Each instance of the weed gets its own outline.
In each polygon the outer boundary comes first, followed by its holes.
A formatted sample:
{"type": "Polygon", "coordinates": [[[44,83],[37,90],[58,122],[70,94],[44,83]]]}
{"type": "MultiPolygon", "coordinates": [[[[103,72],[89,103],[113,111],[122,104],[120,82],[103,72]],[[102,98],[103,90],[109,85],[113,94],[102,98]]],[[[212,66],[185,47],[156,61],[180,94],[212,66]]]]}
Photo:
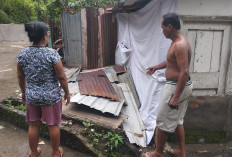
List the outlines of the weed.
{"type": "Polygon", "coordinates": [[[18,106],[13,107],[19,110],[26,111],[26,106],[23,104],[22,104],[18,106]]]}
{"type": "Polygon", "coordinates": [[[119,143],[124,144],[122,136],[119,136],[117,133],[113,132],[115,133],[110,132],[106,132],[108,133],[104,135],[103,138],[107,139],[107,143],[106,144],[107,148],[111,150],[119,148],[118,147],[118,145],[119,143]]]}
{"type": "Polygon", "coordinates": [[[83,124],[88,132],[88,136],[91,141],[93,146],[98,149],[100,149],[100,146],[102,146],[104,147],[103,150],[106,155],[110,157],[117,157],[119,153],[119,147],[123,145],[124,144],[123,139],[123,137],[119,135],[114,131],[115,132],[109,132],[111,131],[106,132],[103,130],[93,128],[97,126],[94,126],[93,124],[85,122],[83,122],[83,124]],[[95,131],[90,131],[93,130],[95,131]],[[100,144],[102,145],[99,145],[100,144]]]}
{"type": "Polygon", "coordinates": [[[7,106],[11,107],[12,105],[13,100],[9,99],[4,101],[6,103],[3,103],[7,106]]]}
{"type": "Polygon", "coordinates": [[[22,104],[22,102],[20,102],[12,98],[9,98],[9,99],[2,101],[2,104],[6,105],[6,106],[14,108],[22,111],[26,111],[26,105],[22,104]]]}
{"type": "Polygon", "coordinates": [[[93,124],[85,122],[83,122],[83,125],[88,129],[86,130],[90,130],[90,127],[95,126],[93,124]]]}

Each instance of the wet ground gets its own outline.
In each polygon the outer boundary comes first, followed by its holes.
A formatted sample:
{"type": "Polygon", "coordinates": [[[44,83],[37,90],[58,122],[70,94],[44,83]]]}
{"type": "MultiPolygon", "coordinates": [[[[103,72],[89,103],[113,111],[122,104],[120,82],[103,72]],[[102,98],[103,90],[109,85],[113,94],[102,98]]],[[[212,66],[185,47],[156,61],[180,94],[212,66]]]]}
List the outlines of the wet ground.
{"type": "MultiPolygon", "coordinates": [[[[16,63],[16,57],[20,50],[24,47],[31,44],[28,42],[0,42],[0,101],[8,97],[12,97],[17,98],[19,91],[19,87],[17,82],[16,63]]],[[[0,157],[27,157],[29,150],[27,132],[0,120],[0,157]]],[[[226,143],[220,144],[204,144],[206,143],[198,144],[187,144],[186,147],[187,157],[232,157],[232,141],[226,143]]],[[[42,141],[46,144],[41,144],[42,152],[41,157],[51,157],[52,151],[48,140],[41,138],[40,142],[42,141]]],[[[87,157],[87,155],[78,152],[65,147],[64,146],[65,156],[68,157],[87,157]]],[[[147,148],[142,151],[147,151],[152,150],[151,148],[147,148]]],[[[171,143],[170,145],[175,148],[177,146],[171,143]]]]}
{"type": "MultiPolygon", "coordinates": [[[[8,123],[1,121],[0,122],[0,157],[27,157],[30,150],[29,148],[28,141],[28,136],[26,131],[12,125],[8,123]]],[[[40,146],[42,150],[41,154],[41,157],[51,157],[52,155],[52,149],[50,145],[48,140],[43,138],[40,138],[39,141],[42,144],[39,144],[39,148],[40,146]]],[[[68,148],[62,146],[64,149],[64,155],[67,157],[91,157],[91,156],[84,154],[68,148]]]]}
{"type": "MultiPolygon", "coordinates": [[[[202,143],[196,144],[186,144],[186,157],[232,157],[232,141],[227,141],[229,142],[225,142],[218,144],[219,143],[213,144],[202,143]]],[[[170,155],[166,153],[166,150],[170,148],[174,149],[178,148],[176,144],[172,143],[168,142],[170,143],[167,143],[165,148],[164,157],[171,157],[170,155]]],[[[152,144],[145,148],[141,149],[142,152],[147,152],[154,151],[154,144],[152,144]]]]}

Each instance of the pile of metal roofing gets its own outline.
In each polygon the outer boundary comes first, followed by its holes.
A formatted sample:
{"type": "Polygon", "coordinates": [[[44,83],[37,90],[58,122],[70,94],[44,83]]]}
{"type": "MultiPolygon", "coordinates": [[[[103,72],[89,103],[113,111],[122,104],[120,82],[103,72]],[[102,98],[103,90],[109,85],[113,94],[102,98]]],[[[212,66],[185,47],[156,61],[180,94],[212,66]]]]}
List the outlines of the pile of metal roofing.
{"type": "MultiPolygon", "coordinates": [[[[135,88],[130,76],[129,71],[122,66],[109,66],[107,67],[84,71],[83,71],[78,74],[77,75],[78,69],[73,69],[72,72],[75,74],[67,76],[69,83],[69,87],[72,97],[70,101],[77,104],[82,104],[100,111],[103,113],[110,113],[115,116],[126,116],[129,117],[122,122],[123,128],[126,134],[129,139],[130,143],[135,143],[140,146],[146,147],[145,140],[145,128],[141,119],[140,114],[138,109],[140,104],[137,96],[135,88]],[[76,80],[72,79],[76,76],[76,80]]],[[[66,73],[71,72],[71,69],[65,69],[66,73]]]]}

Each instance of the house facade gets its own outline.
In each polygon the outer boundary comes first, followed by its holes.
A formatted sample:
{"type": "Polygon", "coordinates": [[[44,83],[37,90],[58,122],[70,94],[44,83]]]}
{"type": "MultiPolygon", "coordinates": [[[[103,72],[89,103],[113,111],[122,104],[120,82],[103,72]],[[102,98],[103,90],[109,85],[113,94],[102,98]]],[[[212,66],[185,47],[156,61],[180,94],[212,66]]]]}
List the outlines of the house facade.
{"type": "Polygon", "coordinates": [[[181,17],[182,27],[181,31],[189,41],[192,49],[192,58],[190,68],[190,74],[192,78],[194,87],[193,95],[190,101],[190,107],[187,113],[185,122],[187,131],[189,134],[196,135],[195,137],[202,137],[207,141],[211,142],[215,141],[219,141],[224,138],[231,139],[232,135],[232,101],[231,97],[232,91],[232,61],[231,57],[232,43],[232,1],[228,0],[223,0],[219,1],[215,0],[178,0],[178,13],[181,17]],[[211,136],[218,137],[213,140],[211,136]]]}

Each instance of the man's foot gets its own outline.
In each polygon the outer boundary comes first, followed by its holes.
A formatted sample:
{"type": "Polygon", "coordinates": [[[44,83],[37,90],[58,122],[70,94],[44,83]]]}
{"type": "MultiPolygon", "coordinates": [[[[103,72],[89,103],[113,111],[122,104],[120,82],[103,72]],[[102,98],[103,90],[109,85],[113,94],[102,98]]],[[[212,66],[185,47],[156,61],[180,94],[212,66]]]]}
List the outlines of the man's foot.
{"type": "Polygon", "coordinates": [[[154,152],[145,152],[147,153],[143,153],[142,157],[163,157],[163,155],[158,155],[154,152]]]}
{"type": "Polygon", "coordinates": [[[180,157],[181,155],[181,151],[177,149],[176,150],[172,149],[168,149],[167,152],[167,154],[171,156],[172,157],[180,157]]]}

